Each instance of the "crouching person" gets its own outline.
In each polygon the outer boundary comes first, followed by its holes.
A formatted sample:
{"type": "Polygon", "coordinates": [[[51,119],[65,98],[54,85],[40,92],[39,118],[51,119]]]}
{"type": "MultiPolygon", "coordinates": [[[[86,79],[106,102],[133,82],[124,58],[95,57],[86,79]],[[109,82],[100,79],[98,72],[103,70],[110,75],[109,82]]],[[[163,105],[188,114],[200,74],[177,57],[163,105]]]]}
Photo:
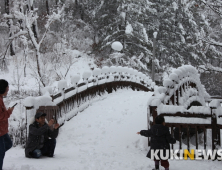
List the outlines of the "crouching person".
{"type": "Polygon", "coordinates": [[[44,156],[53,157],[56,144],[56,139],[55,139],[58,135],[58,130],[59,124],[54,124],[54,119],[51,119],[48,123],[48,125],[45,121],[45,118],[46,114],[41,112],[39,112],[35,114],[35,119],[34,123],[30,124],[29,127],[29,134],[28,139],[26,144],[25,153],[26,157],[33,158],[38,158],[43,155],[44,156]]]}

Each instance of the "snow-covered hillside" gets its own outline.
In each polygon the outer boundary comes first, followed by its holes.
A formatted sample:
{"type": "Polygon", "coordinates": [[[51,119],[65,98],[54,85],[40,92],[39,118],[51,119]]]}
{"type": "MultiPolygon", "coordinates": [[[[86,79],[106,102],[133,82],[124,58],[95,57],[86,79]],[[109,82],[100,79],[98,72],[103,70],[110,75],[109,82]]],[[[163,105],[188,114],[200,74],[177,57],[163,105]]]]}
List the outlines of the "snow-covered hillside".
{"type": "MultiPolygon", "coordinates": [[[[137,135],[136,132],[147,128],[147,102],[149,98],[153,93],[128,90],[121,90],[108,95],[104,100],[94,103],[84,111],[80,113],[60,128],[60,133],[57,139],[57,145],[54,158],[43,157],[39,159],[33,159],[25,158],[24,149],[18,146],[9,150],[6,154],[4,165],[4,170],[35,170],[39,169],[44,170],[123,170],[148,170],[154,168],[154,163],[149,159],[146,156],[148,150],[147,143],[147,138],[137,135]]],[[[170,170],[194,170],[198,169],[205,170],[219,170],[222,162],[214,161],[192,161],[178,160],[174,161],[170,160],[170,170]]]]}
{"type": "MultiPolygon", "coordinates": [[[[33,59],[27,59],[27,61],[23,61],[22,57],[20,55],[16,56],[10,57],[10,63],[8,66],[8,71],[6,72],[0,72],[0,79],[5,79],[9,82],[10,86],[10,90],[17,90],[18,88],[18,78],[20,82],[20,90],[33,90],[38,91],[39,89],[38,83],[34,75],[33,68],[30,66],[35,66],[36,63],[31,60],[33,59]],[[24,76],[24,69],[26,63],[26,76],[24,76]]],[[[69,84],[70,80],[70,77],[73,75],[78,74],[82,75],[83,72],[86,71],[90,70],[91,67],[96,67],[94,63],[94,58],[84,53],[77,50],[71,50],[72,56],[74,62],[71,66],[65,78],[68,82],[69,84]]],[[[51,63],[48,63],[44,66],[47,67],[43,72],[46,71],[46,73],[47,79],[51,79],[50,80],[48,85],[57,86],[56,79],[56,74],[65,75],[68,66],[60,66],[56,71],[54,64],[52,67],[51,63]]]]}

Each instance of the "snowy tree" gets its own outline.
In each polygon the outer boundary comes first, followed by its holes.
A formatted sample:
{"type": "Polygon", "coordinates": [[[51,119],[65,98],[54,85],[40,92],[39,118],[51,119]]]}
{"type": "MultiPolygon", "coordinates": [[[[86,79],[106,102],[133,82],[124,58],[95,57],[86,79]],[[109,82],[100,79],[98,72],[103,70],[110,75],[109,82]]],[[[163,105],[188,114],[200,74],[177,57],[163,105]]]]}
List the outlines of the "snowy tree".
{"type": "Polygon", "coordinates": [[[221,30],[222,12],[221,14],[222,6],[222,1],[216,0],[214,1],[210,0],[208,1],[200,0],[198,4],[197,2],[196,5],[197,7],[204,6],[202,17],[204,17],[205,22],[207,22],[209,28],[208,31],[203,34],[201,38],[202,40],[206,45],[205,51],[206,49],[207,51],[207,56],[213,56],[214,59],[217,59],[217,63],[220,63],[222,47],[221,37],[222,38],[221,30]]]}
{"type": "MultiPolygon", "coordinates": [[[[10,12],[5,18],[12,21],[14,34],[20,37],[24,35],[28,38],[27,43],[29,47],[36,49],[36,44],[40,44],[39,49],[40,54],[52,53],[54,44],[61,42],[62,39],[66,39],[70,49],[74,49],[87,52],[91,51],[97,57],[104,57],[103,61],[111,57],[109,61],[112,61],[113,51],[111,47],[112,42],[117,41],[121,42],[124,48],[118,62],[123,65],[130,65],[130,63],[134,63],[133,65],[144,71],[149,72],[151,64],[153,45],[153,32],[158,31],[157,39],[156,61],[164,70],[166,65],[173,66],[178,66],[182,64],[190,64],[194,65],[205,64],[213,59],[219,59],[221,55],[221,45],[220,41],[221,37],[221,15],[220,11],[222,3],[218,0],[215,1],[211,0],[206,1],[202,0],[162,0],[158,1],[152,0],[140,0],[136,1],[130,0],[68,0],[44,1],[38,0],[34,1],[30,0],[14,0],[10,12]],[[56,8],[63,4],[67,5],[59,21],[54,21],[50,24],[50,28],[45,35],[45,26],[52,15],[57,12],[56,8]],[[10,17],[15,16],[14,11],[28,17],[33,19],[30,31],[28,31],[24,18],[10,17]],[[34,35],[34,39],[27,35],[31,34],[31,30],[34,35]]],[[[10,42],[15,39],[11,38],[9,42],[6,46],[10,48],[10,42]]],[[[24,48],[20,45],[16,44],[14,48],[24,48]]]]}
{"type": "MultiPolygon", "coordinates": [[[[8,19],[7,22],[7,23],[9,30],[9,37],[13,36],[14,32],[15,34],[15,29],[14,28],[12,19],[8,19]]],[[[9,15],[10,13],[10,4],[9,0],[5,0],[5,13],[9,15]]],[[[14,47],[12,41],[10,44],[10,55],[15,55],[14,47]]]]}
{"type": "MultiPolygon", "coordinates": [[[[9,39],[12,40],[19,37],[23,35],[28,35],[33,46],[35,50],[36,58],[37,74],[38,72],[39,79],[43,86],[45,86],[45,84],[44,79],[41,72],[41,59],[40,48],[46,36],[50,29],[51,24],[55,21],[60,19],[62,13],[64,9],[64,6],[61,7],[63,8],[58,9],[58,13],[54,12],[50,15],[48,17],[47,21],[45,25],[45,31],[42,36],[40,40],[40,38],[38,38],[36,24],[33,23],[37,23],[37,19],[38,17],[36,13],[35,14],[35,9],[32,8],[32,1],[29,1],[28,5],[31,6],[29,7],[25,14],[19,11],[15,10],[14,13],[15,14],[7,15],[6,13],[5,18],[10,19],[15,19],[22,20],[24,30],[21,30],[12,37],[9,39]]],[[[24,5],[25,3],[17,1],[13,2],[15,3],[24,5]]]]}
{"type": "Polygon", "coordinates": [[[153,32],[158,31],[157,42],[157,59],[160,63],[168,63],[173,66],[178,66],[182,64],[189,63],[196,65],[202,64],[207,62],[209,58],[213,58],[210,54],[218,54],[216,49],[210,48],[212,49],[207,48],[207,44],[201,39],[203,35],[209,32],[210,28],[208,23],[203,16],[203,11],[204,5],[198,6],[192,1],[173,0],[157,1],[152,0],[148,1],[143,0],[137,1],[126,0],[98,1],[93,5],[93,1],[85,1],[88,5],[86,10],[87,16],[93,20],[93,28],[95,31],[95,40],[93,46],[94,50],[98,52],[98,56],[101,52],[101,56],[107,56],[113,51],[110,47],[111,43],[115,41],[120,41],[124,46],[123,51],[125,55],[134,56],[138,56],[142,53],[146,54],[143,60],[143,63],[149,63],[152,55],[152,50],[153,32]],[[128,31],[131,26],[133,31],[128,31]]]}
{"type": "Polygon", "coordinates": [[[191,62],[193,64],[197,64],[201,63],[206,62],[206,56],[196,47],[199,42],[197,41],[198,39],[197,35],[200,33],[200,29],[194,17],[194,11],[192,11],[190,3],[182,3],[181,0],[176,1],[169,0],[157,2],[153,1],[153,8],[155,8],[158,13],[154,13],[153,19],[155,23],[155,28],[158,32],[157,41],[157,56],[161,63],[168,63],[174,66],[178,66],[182,64],[191,62]]]}
{"type": "MultiPolygon", "coordinates": [[[[138,1],[126,0],[114,0],[110,1],[97,1],[97,4],[92,1],[85,1],[86,15],[89,18],[91,18],[90,22],[93,28],[94,32],[94,42],[92,46],[97,56],[110,57],[109,55],[113,52],[111,48],[111,44],[115,41],[119,41],[123,44],[124,48],[122,51],[125,54],[117,56],[127,56],[121,58],[122,65],[127,65],[130,63],[129,61],[132,56],[141,56],[142,53],[146,55],[142,58],[138,60],[142,61],[144,66],[148,60],[144,60],[147,56],[149,58],[152,54],[151,52],[152,48],[152,41],[149,40],[147,34],[147,25],[145,19],[148,15],[144,15],[144,12],[149,13],[148,11],[153,10],[149,6],[149,1],[142,0],[138,1]],[[92,3],[90,6],[90,2],[92,3]]],[[[108,61],[109,63],[112,59],[112,56],[108,61]]],[[[87,22],[87,19],[84,20],[87,22]]]]}
{"type": "Polygon", "coordinates": [[[53,53],[56,55],[54,55],[50,58],[50,62],[54,64],[53,65],[52,67],[57,76],[57,80],[60,80],[65,79],[71,67],[77,60],[70,49],[67,47],[68,43],[67,43],[66,39],[62,39],[64,40],[60,43],[58,43],[54,44],[53,53]]]}

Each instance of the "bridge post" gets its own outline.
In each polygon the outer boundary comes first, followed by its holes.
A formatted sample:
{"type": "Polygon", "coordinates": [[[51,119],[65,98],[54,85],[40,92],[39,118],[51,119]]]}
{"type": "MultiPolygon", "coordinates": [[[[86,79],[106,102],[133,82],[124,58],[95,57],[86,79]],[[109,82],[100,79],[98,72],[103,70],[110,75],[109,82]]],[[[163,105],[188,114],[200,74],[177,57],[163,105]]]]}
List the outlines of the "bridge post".
{"type": "Polygon", "coordinates": [[[211,119],[212,131],[212,149],[213,151],[216,147],[217,138],[216,131],[217,130],[216,127],[217,120],[216,122],[215,114],[213,114],[211,119]]]}
{"type": "Polygon", "coordinates": [[[180,93],[179,95],[179,89],[177,89],[176,92],[176,103],[179,107],[179,97],[180,93]]]}
{"type": "Polygon", "coordinates": [[[157,116],[157,106],[149,106],[150,108],[150,116],[153,116],[153,121],[152,125],[155,124],[155,119],[157,116]]]}
{"type": "Polygon", "coordinates": [[[217,126],[217,118],[215,114],[214,112],[213,114],[213,109],[215,109],[214,107],[210,107],[211,109],[211,118],[212,134],[212,150],[215,150],[217,145],[220,145],[220,130],[217,126]]]}
{"type": "MultiPolygon", "coordinates": [[[[153,125],[155,124],[155,119],[157,116],[157,106],[149,106],[149,110],[148,108],[149,112],[147,112],[147,125],[149,131],[149,128],[153,125]],[[153,119],[152,125],[150,123],[150,118],[152,115],[153,119]]],[[[150,139],[148,136],[148,146],[150,146],[150,139]]]]}

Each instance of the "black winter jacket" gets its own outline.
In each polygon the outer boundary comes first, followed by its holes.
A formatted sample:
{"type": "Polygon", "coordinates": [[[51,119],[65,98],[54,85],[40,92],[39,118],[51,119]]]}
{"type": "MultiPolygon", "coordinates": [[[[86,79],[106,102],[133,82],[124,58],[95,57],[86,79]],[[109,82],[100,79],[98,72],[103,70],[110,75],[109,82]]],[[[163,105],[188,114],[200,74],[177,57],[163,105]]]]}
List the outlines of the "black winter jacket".
{"type": "MultiPolygon", "coordinates": [[[[156,124],[152,126],[151,129],[147,130],[141,130],[140,133],[143,136],[147,137],[151,137],[151,146],[149,151],[147,155],[148,158],[151,158],[151,149],[155,150],[154,151],[154,153],[156,149],[162,149],[164,152],[164,156],[166,156],[166,151],[168,150],[169,152],[170,148],[170,143],[172,144],[176,143],[176,141],[173,137],[172,139],[170,132],[169,134],[169,128],[161,124],[156,124]]],[[[160,151],[158,154],[158,155],[160,159],[160,151]]],[[[170,157],[170,153],[168,158],[169,159],[170,157]]]]}
{"type": "Polygon", "coordinates": [[[26,142],[25,153],[26,157],[33,157],[30,154],[30,152],[34,151],[40,144],[42,135],[44,135],[44,142],[46,142],[49,138],[56,138],[58,135],[58,129],[51,130],[47,124],[46,123],[41,127],[39,127],[38,122],[35,121],[35,122],[29,125],[29,134],[27,144],[26,142]]]}

